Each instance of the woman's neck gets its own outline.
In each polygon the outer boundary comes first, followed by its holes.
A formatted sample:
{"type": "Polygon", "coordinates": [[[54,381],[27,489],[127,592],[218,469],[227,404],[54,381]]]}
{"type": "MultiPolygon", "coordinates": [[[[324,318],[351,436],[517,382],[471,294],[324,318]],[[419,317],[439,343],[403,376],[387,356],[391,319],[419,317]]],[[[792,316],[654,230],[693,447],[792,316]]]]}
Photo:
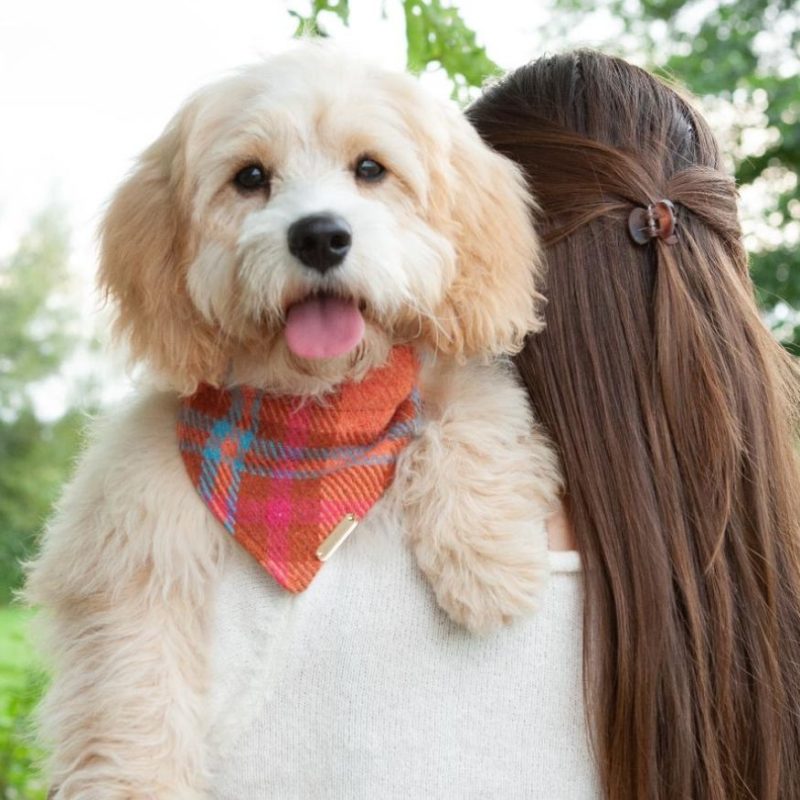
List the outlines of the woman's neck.
{"type": "Polygon", "coordinates": [[[557,510],[551,515],[547,521],[548,546],[551,551],[568,551],[577,549],[574,533],[571,523],[566,514],[563,502],[561,502],[557,510]]]}

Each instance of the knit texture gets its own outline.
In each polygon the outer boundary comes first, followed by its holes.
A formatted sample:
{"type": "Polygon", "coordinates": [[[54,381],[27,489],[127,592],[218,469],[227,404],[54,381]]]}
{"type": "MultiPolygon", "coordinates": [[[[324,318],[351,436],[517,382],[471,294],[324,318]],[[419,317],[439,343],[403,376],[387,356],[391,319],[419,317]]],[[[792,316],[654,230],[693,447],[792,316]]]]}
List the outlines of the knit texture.
{"type": "Polygon", "coordinates": [[[256,564],[235,550],[227,560],[214,602],[208,748],[212,781],[208,794],[216,800],[567,800],[600,800],[603,795],[589,740],[582,689],[582,582],[577,553],[551,553],[551,576],[543,592],[539,611],[487,636],[470,635],[441,611],[409,548],[399,515],[387,514],[382,502],[321,572],[306,592],[292,596],[261,576],[256,564]]]}
{"type": "Polygon", "coordinates": [[[386,365],[369,373],[363,381],[347,383],[320,400],[274,395],[251,387],[219,388],[205,385],[181,403],[177,427],[179,447],[187,471],[202,500],[230,534],[285,588],[296,593],[306,589],[322,565],[315,551],[348,513],[361,520],[391,485],[398,456],[420,429],[420,400],[416,385],[420,366],[411,347],[395,347],[386,365]]]}

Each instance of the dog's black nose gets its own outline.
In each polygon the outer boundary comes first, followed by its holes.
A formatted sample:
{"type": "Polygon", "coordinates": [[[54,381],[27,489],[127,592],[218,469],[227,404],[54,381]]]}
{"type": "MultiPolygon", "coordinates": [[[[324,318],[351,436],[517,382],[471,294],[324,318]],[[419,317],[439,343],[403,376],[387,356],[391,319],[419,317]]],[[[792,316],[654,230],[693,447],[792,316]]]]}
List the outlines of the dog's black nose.
{"type": "Polygon", "coordinates": [[[290,252],[305,265],[322,273],[341,264],[350,249],[352,239],[350,226],[343,218],[329,213],[306,216],[293,223],[288,230],[288,243],[290,252]]]}

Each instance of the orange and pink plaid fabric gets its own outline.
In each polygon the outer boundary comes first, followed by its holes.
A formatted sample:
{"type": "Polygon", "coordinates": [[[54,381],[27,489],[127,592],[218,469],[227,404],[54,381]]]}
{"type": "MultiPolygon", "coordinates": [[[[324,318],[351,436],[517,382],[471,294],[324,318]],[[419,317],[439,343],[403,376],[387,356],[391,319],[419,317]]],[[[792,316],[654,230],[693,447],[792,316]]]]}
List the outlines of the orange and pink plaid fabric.
{"type": "Polygon", "coordinates": [[[386,365],[373,371],[361,383],[348,383],[319,401],[274,395],[249,387],[219,389],[205,385],[181,403],[177,427],[179,447],[187,472],[203,501],[228,532],[287,589],[297,593],[307,587],[323,563],[316,556],[317,547],[349,512],[361,520],[392,483],[397,456],[419,431],[421,409],[417,383],[419,364],[411,347],[395,347],[386,365]]]}

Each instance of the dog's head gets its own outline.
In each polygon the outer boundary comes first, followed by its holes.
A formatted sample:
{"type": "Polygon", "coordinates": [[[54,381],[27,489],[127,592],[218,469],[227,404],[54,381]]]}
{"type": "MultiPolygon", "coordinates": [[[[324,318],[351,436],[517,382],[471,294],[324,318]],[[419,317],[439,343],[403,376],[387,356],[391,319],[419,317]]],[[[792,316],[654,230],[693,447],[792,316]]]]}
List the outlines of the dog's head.
{"type": "Polygon", "coordinates": [[[392,343],[421,339],[436,350],[458,356],[512,351],[539,324],[535,311],[538,254],[524,181],[513,164],[486,147],[460,113],[431,97],[410,78],[369,67],[321,47],[307,46],[271,59],[200,91],[186,103],[115,195],[102,228],[101,284],[117,302],[116,330],[128,337],[134,358],[146,360],[183,392],[202,382],[246,381],[292,392],[314,393],[383,361],[392,343]]]}

